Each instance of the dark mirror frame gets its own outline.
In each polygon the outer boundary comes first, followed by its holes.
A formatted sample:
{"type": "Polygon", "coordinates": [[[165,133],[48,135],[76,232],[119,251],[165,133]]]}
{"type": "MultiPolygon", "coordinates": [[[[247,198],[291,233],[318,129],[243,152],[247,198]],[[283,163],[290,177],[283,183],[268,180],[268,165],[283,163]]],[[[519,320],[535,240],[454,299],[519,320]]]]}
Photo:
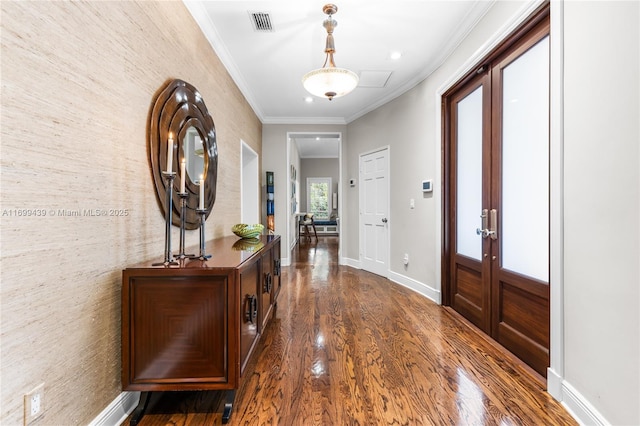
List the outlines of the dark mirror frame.
{"type": "MultiPolygon", "coordinates": [[[[177,173],[173,183],[172,223],[180,227],[181,213],[181,198],[178,193],[180,188],[180,163],[184,151],[182,146],[185,135],[190,127],[194,127],[201,136],[205,153],[205,197],[204,206],[207,211],[206,217],[210,216],[216,197],[218,154],[215,126],[202,97],[195,87],[184,81],[177,79],[170,81],[158,95],[153,105],[149,123],[148,139],[151,167],[158,201],[164,214],[166,214],[166,198],[167,182],[161,174],[167,163],[167,144],[169,133],[173,134],[175,146],[173,150],[173,171],[177,173]]],[[[196,212],[199,202],[199,186],[187,175],[185,181],[185,190],[188,195],[186,199],[185,229],[199,229],[200,219],[196,212]]]]}

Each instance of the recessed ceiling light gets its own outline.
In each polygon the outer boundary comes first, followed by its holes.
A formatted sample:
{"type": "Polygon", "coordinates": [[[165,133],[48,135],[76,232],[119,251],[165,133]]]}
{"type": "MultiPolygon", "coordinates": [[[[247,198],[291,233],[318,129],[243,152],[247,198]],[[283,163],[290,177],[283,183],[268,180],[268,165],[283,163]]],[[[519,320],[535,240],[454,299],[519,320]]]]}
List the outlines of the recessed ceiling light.
{"type": "Polygon", "coordinates": [[[304,98],[304,101],[307,103],[312,103],[313,101],[313,97],[309,96],[308,96],[304,98]]]}
{"type": "Polygon", "coordinates": [[[399,60],[402,55],[402,53],[398,51],[395,51],[390,54],[390,58],[393,60],[399,60]]]}

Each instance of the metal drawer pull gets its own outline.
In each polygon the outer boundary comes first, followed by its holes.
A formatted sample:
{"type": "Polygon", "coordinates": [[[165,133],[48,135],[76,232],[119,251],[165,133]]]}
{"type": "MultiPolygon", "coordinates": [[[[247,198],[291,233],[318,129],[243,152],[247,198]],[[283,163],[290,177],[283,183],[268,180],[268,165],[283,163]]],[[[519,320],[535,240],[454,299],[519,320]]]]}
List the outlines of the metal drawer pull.
{"type": "Polygon", "coordinates": [[[245,309],[244,316],[245,322],[249,322],[253,324],[257,316],[257,297],[254,295],[245,295],[245,309]],[[247,308],[248,303],[248,310],[247,308]]]}
{"type": "Polygon", "coordinates": [[[264,293],[270,293],[272,289],[273,278],[271,274],[272,273],[266,272],[268,273],[264,273],[264,277],[263,290],[264,293]]]}

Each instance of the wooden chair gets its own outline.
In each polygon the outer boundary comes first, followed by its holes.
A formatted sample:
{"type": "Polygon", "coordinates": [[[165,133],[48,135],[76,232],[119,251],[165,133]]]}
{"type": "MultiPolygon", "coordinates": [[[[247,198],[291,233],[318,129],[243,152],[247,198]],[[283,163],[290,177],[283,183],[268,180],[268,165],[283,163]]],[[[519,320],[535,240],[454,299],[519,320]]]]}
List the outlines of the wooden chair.
{"type": "Polygon", "coordinates": [[[315,215],[312,213],[306,213],[304,217],[301,220],[300,225],[305,227],[305,236],[307,236],[307,238],[311,239],[311,236],[309,227],[313,228],[314,235],[317,241],[318,238],[313,216],[315,215]]]}

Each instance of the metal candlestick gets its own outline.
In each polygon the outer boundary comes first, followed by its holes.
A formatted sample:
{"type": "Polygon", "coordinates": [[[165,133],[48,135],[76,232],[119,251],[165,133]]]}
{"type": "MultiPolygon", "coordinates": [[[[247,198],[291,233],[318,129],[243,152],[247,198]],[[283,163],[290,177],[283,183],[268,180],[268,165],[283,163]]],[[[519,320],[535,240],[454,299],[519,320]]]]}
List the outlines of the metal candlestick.
{"type": "Polygon", "coordinates": [[[186,192],[179,192],[178,194],[181,199],[181,210],[180,233],[180,251],[177,259],[183,260],[184,259],[192,259],[198,257],[193,254],[185,254],[185,229],[186,213],[186,209],[187,199],[189,194],[185,191],[186,192]]]}
{"type": "Polygon", "coordinates": [[[205,216],[208,210],[199,208],[195,210],[197,214],[200,215],[200,255],[196,258],[200,260],[205,260],[212,257],[210,255],[206,255],[205,252],[205,216]]]}
{"type": "Polygon", "coordinates": [[[172,196],[173,190],[173,181],[176,176],[176,172],[171,172],[163,171],[162,174],[167,183],[166,196],[166,201],[165,205],[166,209],[165,216],[165,255],[164,262],[151,264],[154,266],[162,265],[166,266],[179,264],[175,261],[171,252],[171,233],[173,200],[172,196]]]}

